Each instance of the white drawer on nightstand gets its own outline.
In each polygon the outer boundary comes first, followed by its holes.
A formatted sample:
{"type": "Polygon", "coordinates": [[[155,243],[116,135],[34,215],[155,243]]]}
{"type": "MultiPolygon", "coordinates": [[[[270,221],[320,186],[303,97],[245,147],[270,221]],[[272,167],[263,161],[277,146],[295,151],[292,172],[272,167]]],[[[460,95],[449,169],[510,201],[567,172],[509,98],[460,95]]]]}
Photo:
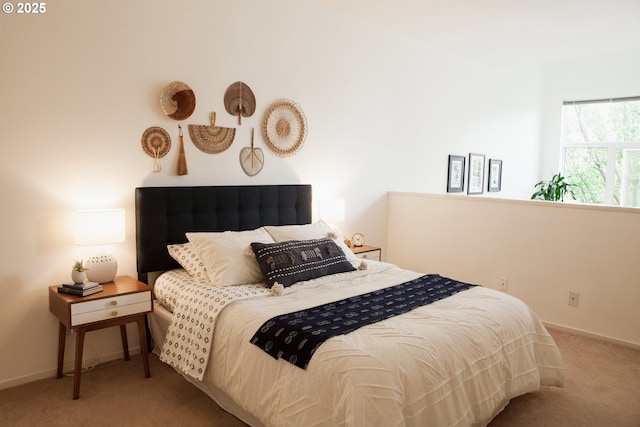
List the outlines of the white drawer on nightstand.
{"type": "Polygon", "coordinates": [[[358,258],[371,260],[376,261],[381,261],[381,248],[375,247],[361,246],[363,247],[356,247],[352,248],[353,251],[358,258]]]}
{"type": "Polygon", "coordinates": [[[75,326],[125,316],[151,311],[151,291],[147,292],[140,292],[78,303],[71,304],[71,326],[75,326]]]}
{"type": "Polygon", "coordinates": [[[357,257],[363,259],[367,259],[376,261],[380,261],[381,259],[381,252],[380,250],[376,250],[374,251],[364,252],[356,254],[357,257]]]}

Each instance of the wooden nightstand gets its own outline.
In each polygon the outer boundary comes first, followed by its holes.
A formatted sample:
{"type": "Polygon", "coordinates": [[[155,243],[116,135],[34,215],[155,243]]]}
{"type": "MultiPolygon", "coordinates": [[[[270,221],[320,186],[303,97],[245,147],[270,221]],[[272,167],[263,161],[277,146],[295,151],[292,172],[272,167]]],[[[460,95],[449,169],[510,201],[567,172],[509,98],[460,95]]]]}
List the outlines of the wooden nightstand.
{"type": "Polygon", "coordinates": [[[368,246],[364,245],[362,246],[351,246],[351,249],[358,258],[367,259],[377,261],[381,261],[381,247],[368,246]]]}
{"type": "Polygon", "coordinates": [[[146,342],[145,314],[153,311],[153,305],[151,293],[151,287],[128,276],[118,276],[111,282],[102,284],[104,291],[83,297],[57,292],[58,285],[49,286],[49,308],[60,320],[59,331],[57,378],[61,378],[63,374],[63,367],[67,327],[77,332],[76,340],[73,399],[79,399],[80,379],[82,366],[84,338],[86,332],[114,326],[120,326],[121,336],[125,360],[129,360],[129,355],[126,328],[126,323],[137,323],[141,346],[145,377],[150,378],[150,372],[146,342]]]}

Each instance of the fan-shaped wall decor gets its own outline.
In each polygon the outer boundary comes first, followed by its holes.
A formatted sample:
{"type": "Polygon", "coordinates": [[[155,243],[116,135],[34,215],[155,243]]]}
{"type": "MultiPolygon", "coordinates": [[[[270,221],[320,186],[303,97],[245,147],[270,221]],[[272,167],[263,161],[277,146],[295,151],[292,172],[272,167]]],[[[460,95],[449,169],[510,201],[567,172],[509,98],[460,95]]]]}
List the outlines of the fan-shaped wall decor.
{"type": "Polygon", "coordinates": [[[251,130],[251,143],[250,147],[245,147],[241,149],[240,156],[240,162],[241,166],[245,173],[249,176],[254,176],[258,174],[262,169],[264,164],[264,154],[261,148],[254,148],[254,127],[251,130]]]}
{"type": "Polygon", "coordinates": [[[150,127],[143,133],[141,142],[143,150],[154,159],[152,169],[153,172],[160,172],[161,168],[159,159],[165,156],[169,151],[171,147],[171,139],[169,133],[161,127],[150,127]]]}
{"type": "Polygon", "coordinates": [[[301,149],[307,134],[307,123],[305,115],[297,103],[287,99],[278,99],[271,104],[265,111],[262,122],[262,134],[266,144],[275,154],[284,157],[294,155],[301,149]]]}
{"type": "Polygon", "coordinates": [[[154,126],[145,130],[142,136],[142,146],[145,153],[152,157],[164,157],[169,151],[171,147],[171,139],[169,133],[163,128],[154,126]]]}
{"type": "Polygon", "coordinates": [[[241,125],[241,117],[250,117],[255,112],[256,104],[255,97],[250,87],[243,82],[239,81],[230,85],[225,92],[224,97],[224,104],[226,109],[229,114],[238,116],[238,124],[241,125]]]}
{"type": "Polygon", "coordinates": [[[216,126],[215,127],[216,113],[212,112],[210,117],[211,125],[188,125],[189,133],[192,141],[197,148],[206,153],[211,154],[216,154],[225,151],[233,143],[236,129],[216,126]]]}
{"type": "Polygon", "coordinates": [[[191,116],[191,115],[195,109],[196,101],[195,94],[187,84],[179,81],[175,81],[166,85],[162,92],[160,101],[163,112],[169,117],[176,120],[183,120],[191,116]]]}

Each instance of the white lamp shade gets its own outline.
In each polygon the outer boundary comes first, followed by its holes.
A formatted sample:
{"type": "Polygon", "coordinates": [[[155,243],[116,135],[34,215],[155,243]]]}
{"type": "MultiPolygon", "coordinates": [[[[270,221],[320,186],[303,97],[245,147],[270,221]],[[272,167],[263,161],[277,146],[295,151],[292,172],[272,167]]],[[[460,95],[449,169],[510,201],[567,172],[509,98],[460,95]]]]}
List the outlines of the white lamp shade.
{"type": "Polygon", "coordinates": [[[125,214],[124,209],[102,209],[98,210],[82,210],[74,212],[74,236],[76,245],[102,245],[118,243],[125,241],[125,214]]]}
{"type": "Polygon", "coordinates": [[[326,222],[330,223],[343,222],[345,219],[345,200],[342,198],[334,198],[332,199],[325,199],[319,201],[319,210],[320,218],[326,222]]]}

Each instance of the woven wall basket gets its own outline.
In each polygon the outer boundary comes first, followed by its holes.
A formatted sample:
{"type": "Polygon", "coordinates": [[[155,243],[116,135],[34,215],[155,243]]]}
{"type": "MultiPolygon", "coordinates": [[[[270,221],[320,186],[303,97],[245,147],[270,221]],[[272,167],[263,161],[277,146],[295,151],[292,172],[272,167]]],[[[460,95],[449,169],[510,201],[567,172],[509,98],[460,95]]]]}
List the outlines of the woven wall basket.
{"type": "Polygon", "coordinates": [[[191,114],[195,111],[196,102],[195,94],[187,84],[179,81],[175,81],[170,83],[162,90],[160,102],[163,112],[169,117],[176,120],[184,120],[192,115],[191,114]]]}
{"type": "Polygon", "coordinates": [[[307,123],[305,115],[297,103],[287,99],[278,99],[271,104],[265,111],[262,122],[262,134],[268,148],[276,154],[283,157],[294,155],[302,148],[307,134],[307,123]]]}

